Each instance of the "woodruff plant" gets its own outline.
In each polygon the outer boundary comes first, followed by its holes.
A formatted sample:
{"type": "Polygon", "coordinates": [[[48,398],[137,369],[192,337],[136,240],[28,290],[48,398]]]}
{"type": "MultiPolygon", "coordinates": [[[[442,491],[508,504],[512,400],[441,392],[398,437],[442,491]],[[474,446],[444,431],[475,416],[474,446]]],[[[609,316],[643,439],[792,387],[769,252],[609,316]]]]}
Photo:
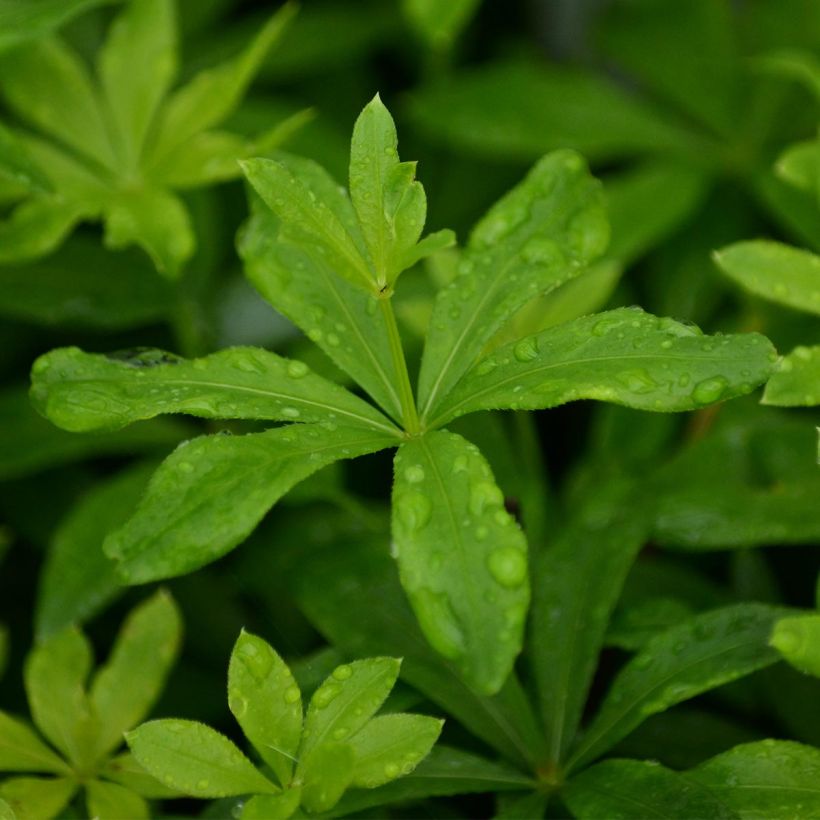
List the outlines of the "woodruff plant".
{"type": "Polygon", "coordinates": [[[126,582],[140,583],[190,572],[235,548],[289,488],[329,463],[396,446],[392,534],[401,580],[426,639],[479,693],[492,694],[502,687],[520,650],[529,597],[527,543],[480,451],[446,425],[464,414],[493,409],[542,409],[585,397],[658,412],[691,410],[749,392],[768,377],[777,354],[761,335],[706,336],[692,326],[627,308],[589,316],[495,347],[494,337],[526,302],[576,277],[605,249],[608,233],[601,191],[579,155],[569,150],[548,154],[478,222],[461,254],[457,277],[436,296],[414,390],[391,300],[401,272],[454,241],[449,230],[422,237],[427,203],[413,163],[399,162],[394,121],[377,96],[362,112],[352,132],[349,196],[317,164],[297,157],[249,160],[242,167],[258,196],[239,243],[249,277],[265,298],[298,326],[370,397],[369,401],[311,372],[306,365],[256,348],[233,348],[191,361],[154,350],[105,357],[66,347],[43,356],[34,364],[32,398],[39,411],[64,429],[81,432],[116,428],[163,413],[181,412],[213,419],[256,419],[291,423],[248,435],[200,437],[178,447],[156,472],[133,517],[105,541],[126,582]]]}

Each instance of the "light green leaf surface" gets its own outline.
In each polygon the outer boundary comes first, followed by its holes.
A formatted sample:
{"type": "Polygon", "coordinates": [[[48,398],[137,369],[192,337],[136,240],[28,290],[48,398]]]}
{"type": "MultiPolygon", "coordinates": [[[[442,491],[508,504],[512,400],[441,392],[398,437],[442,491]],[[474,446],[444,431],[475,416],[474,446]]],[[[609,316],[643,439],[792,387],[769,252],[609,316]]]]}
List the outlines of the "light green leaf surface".
{"type": "MultiPolygon", "coordinates": [[[[291,243],[279,219],[255,197],[251,202],[252,216],[239,237],[239,252],[243,259],[247,276],[263,297],[301,329],[344,371],[358,383],[394,418],[401,417],[401,406],[396,386],[398,380],[391,357],[388,333],[376,299],[338,276],[325,258],[307,248],[291,243]]],[[[346,213],[346,222],[356,221],[352,207],[333,180],[316,164],[303,160],[291,165],[317,197],[328,203],[336,197],[336,213],[346,213]]]]}
{"type": "Polygon", "coordinates": [[[206,418],[235,418],[344,424],[389,434],[395,430],[386,418],[371,406],[341,387],[313,373],[300,361],[286,359],[260,348],[239,347],[226,349],[199,359],[186,360],[159,350],[140,350],[108,355],[88,354],[76,348],[63,348],[52,351],[36,361],[32,370],[32,401],[39,411],[60,427],[75,432],[117,429],[134,422],[167,413],[187,413],[206,418]]]}
{"type": "Polygon", "coordinates": [[[97,753],[101,757],[121,745],[123,733],[132,728],[147,715],[160,693],[179,649],[182,627],[180,614],[172,598],[161,590],[132,611],[122,626],[107,663],[98,670],[90,689],[91,704],[100,720],[101,728],[97,738],[97,753]]]}
{"type": "Polygon", "coordinates": [[[294,814],[299,807],[301,798],[301,787],[295,786],[278,795],[256,795],[244,803],[241,816],[242,820],[286,820],[294,814]]]}
{"type": "Polygon", "coordinates": [[[403,444],[395,457],[392,531],[401,579],[420,624],[431,645],[460,669],[466,681],[486,696],[499,692],[521,647],[529,596],[526,540],[514,519],[503,509],[504,495],[496,484],[489,467],[476,447],[454,433],[436,431],[403,444]]]}
{"type": "Polygon", "coordinates": [[[4,800],[0,798],[0,820],[17,820],[16,816],[13,810],[9,804],[4,800]]]}
{"type": "Polygon", "coordinates": [[[722,271],[734,281],[752,293],[788,307],[820,315],[820,257],[810,252],[767,240],[754,240],[735,243],[715,253],[715,260],[722,271]]]}
{"type": "Polygon", "coordinates": [[[481,0],[452,0],[445,5],[433,0],[403,0],[402,5],[403,11],[409,22],[431,47],[444,50],[449,48],[460,33],[468,24],[480,5],[481,0]]]}
{"type": "Polygon", "coordinates": [[[304,781],[302,787],[302,805],[310,812],[325,812],[333,808],[351,783],[354,770],[355,760],[353,751],[349,745],[331,742],[318,747],[312,755],[312,764],[304,773],[304,781]]]}
{"type": "Polygon", "coordinates": [[[597,758],[651,715],[776,662],[780,656],[766,644],[773,624],[783,611],[760,604],[749,603],[730,606],[700,614],[652,639],[620,672],[612,684],[598,712],[582,736],[568,763],[569,769],[573,771],[597,758]]]}
{"type": "Polygon", "coordinates": [[[171,279],[177,279],[184,265],[194,253],[196,240],[190,217],[181,199],[167,190],[148,186],[118,192],[105,210],[105,232],[104,239],[106,247],[117,250],[136,244],[148,254],[159,273],[171,279]]]}
{"type": "Polygon", "coordinates": [[[51,183],[39,166],[31,157],[26,149],[25,145],[18,140],[14,133],[0,123],[0,177],[23,186],[27,190],[34,192],[47,192],[51,190],[51,183]]]}
{"type": "Polygon", "coordinates": [[[422,715],[408,714],[391,714],[373,718],[349,741],[355,753],[355,769],[352,786],[362,788],[375,788],[397,778],[410,774],[427,755],[441,732],[443,721],[422,715]]]}
{"type": "Polygon", "coordinates": [[[98,55],[98,74],[115,129],[117,149],[121,152],[120,161],[126,169],[137,169],[146,136],[162,99],[173,81],[177,67],[176,5],[166,0],[130,0],[111,25],[106,40],[98,55]]]}
{"type": "Polygon", "coordinates": [[[609,237],[600,186],[589,174],[581,157],[570,151],[558,151],[541,159],[522,182],[500,199],[476,225],[459,266],[459,275],[436,296],[419,377],[419,409],[429,419],[465,371],[475,362],[485,344],[519,308],[538,293],[548,292],[581,273],[581,269],[602,253],[609,237]]]}
{"type": "Polygon", "coordinates": [[[399,673],[400,661],[394,658],[382,657],[365,659],[338,666],[316,691],[311,699],[305,719],[303,739],[299,754],[300,759],[297,772],[302,773],[317,769],[319,763],[316,755],[323,746],[340,741],[346,742],[367,723],[374,713],[378,710],[393,688],[399,673]]]}
{"type": "Polygon", "coordinates": [[[15,820],[52,820],[66,807],[78,787],[72,779],[47,779],[23,777],[14,777],[0,783],[0,796],[13,811],[15,820]]]}
{"type": "Polygon", "coordinates": [[[120,571],[129,583],[139,583],[189,572],[223,555],[243,540],[279,498],[298,482],[329,463],[390,447],[393,443],[392,438],[341,427],[333,431],[314,426],[301,425],[241,436],[205,436],[180,445],[157,470],[135,514],[125,526],[111,535],[104,544],[105,553],[121,562],[120,571]]]}
{"type": "Polygon", "coordinates": [[[744,820],[769,820],[773,818],[798,818],[802,820],[815,820],[820,817],[820,753],[818,749],[790,741],[764,740],[740,745],[705,762],[687,774],[687,779],[693,780],[707,787],[744,820]]]}
{"type": "Polygon", "coordinates": [[[504,346],[474,366],[444,401],[434,423],[440,424],[465,413],[488,409],[543,409],[579,399],[597,399],[640,409],[662,412],[691,410],[750,392],[770,375],[777,354],[767,339],[759,334],[705,336],[696,328],[630,308],[622,308],[572,321],[504,346]]]}
{"type": "Polygon", "coordinates": [[[809,674],[820,677],[820,614],[808,614],[788,617],[783,618],[776,622],[769,643],[791,664],[800,671],[809,674]]]}
{"type": "Polygon", "coordinates": [[[232,651],[228,675],[228,704],[245,735],[268,765],[272,768],[283,788],[289,784],[302,733],[302,714],[301,693],[288,667],[278,654],[263,640],[243,630],[232,651]]]}
{"type": "Polygon", "coordinates": [[[820,346],[799,346],[778,361],[775,371],[767,382],[761,403],[776,406],[812,406],[820,403],[820,346]]]}
{"type": "Polygon", "coordinates": [[[713,820],[736,820],[739,816],[709,788],[692,782],[689,778],[655,762],[647,761],[612,759],[595,765],[573,778],[562,792],[562,798],[578,820],[634,820],[639,817],[643,820],[654,818],[709,818],[713,820]]]}
{"type": "Polygon", "coordinates": [[[534,567],[531,635],[533,666],[551,761],[561,761],[573,740],[581,718],[608,624],[629,569],[647,537],[650,522],[634,500],[629,487],[614,485],[594,495],[549,546],[538,554],[534,567]]]}
{"type": "Polygon", "coordinates": [[[93,662],[91,645],[79,630],[71,627],[36,645],[26,658],[24,669],[25,688],[34,722],[48,740],[76,766],[88,765],[94,758],[94,743],[98,725],[85,691],[85,683],[93,662]]]}
{"type": "Polygon", "coordinates": [[[83,204],[67,200],[58,195],[39,195],[26,200],[16,207],[8,218],[0,223],[0,263],[5,264],[29,260],[45,255],[56,248],[81,219],[88,215],[88,209],[83,204]]]}
{"type": "Polygon", "coordinates": [[[99,773],[107,780],[117,783],[146,798],[162,798],[180,796],[178,792],[165,785],[148,773],[136,760],[130,752],[125,752],[107,761],[99,773]]]}
{"type": "Polygon", "coordinates": [[[798,188],[814,194],[820,193],[820,140],[815,139],[810,141],[797,143],[787,148],[780,156],[775,167],[777,175],[782,179],[798,188]]]}
{"type": "Polygon", "coordinates": [[[121,785],[98,780],[90,780],[86,785],[86,803],[90,817],[100,820],[122,820],[126,818],[130,820],[142,820],[151,816],[148,804],[141,796],[121,785]]]}
{"type": "Polygon", "coordinates": [[[67,764],[34,733],[28,725],[4,712],[0,712],[0,770],[7,772],[45,772],[65,775],[69,770],[67,764]]]}
{"type": "Polygon", "coordinates": [[[41,572],[35,619],[37,636],[42,639],[48,637],[73,623],[80,624],[118,595],[122,587],[117,577],[114,563],[102,552],[102,544],[108,533],[121,526],[133,512],[146,487],[155,464],[151,463],[128,468],[96,486],[79,500],[55,532],[45,564],[41,572]]]}
{"type": "Polygon", "coordinates": [[[204,798],[224,797],[249,793],[278,793],[278,788],[259,772],[248,759],[229,739],[204,724],[188,720],[166,719],[146,722],[125,736],[129,747],[140,764],[160,781],[184,794],[204,798]]]}

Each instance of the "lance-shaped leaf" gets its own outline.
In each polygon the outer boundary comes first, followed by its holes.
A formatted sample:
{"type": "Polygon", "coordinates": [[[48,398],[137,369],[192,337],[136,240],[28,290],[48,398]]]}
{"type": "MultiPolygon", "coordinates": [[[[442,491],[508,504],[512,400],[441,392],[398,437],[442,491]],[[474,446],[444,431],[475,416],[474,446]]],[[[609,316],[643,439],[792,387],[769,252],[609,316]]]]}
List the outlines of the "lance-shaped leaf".
{"type": "Polygon", "coordinates": [[[38,738],[28,725],[4,712],[0,712],[0,770],[7,772],[45,772],[59,774],[68,774],[70,770],[66,763],[38,738]]]}
{"type": "Polygon", "coordinates": [[[772,241],[754,240],[736,243],[715,253],[715,260],[723,272],[750,292],[780,304],[800,310],[820,315],[820,257],[810,252],[772,241]]]}
{"type": "Polygon", "coordinates": [[[293,764],[297,754],[302,728],[302,710],[300,690],[289,668],[271,646],[262,639],[243,631],[235,644],[230,661],[228,677],[228,701],[230,709],[242,728],[245,735],[272,769],[283,786],[290,784],[293,764]]]}
{"type": "Polygon", "coordinates": [[[437,294],[419,376],[419,407],[428,418],[462,375],[475,361],[482,349],[500,327],[524,304],[536,294],[550,291],[579,274],[586,265],[602,253],[608,240],[608,228],[599,184],[589,174],[581,157],[570,151],[558,151],[539,161],[523,181],[497,202],[476,226],[460,263],[458,276],[437,294]]]}
{"type": "Polygon", "coordinates": [[[278,793],[279,789],[258,771],[241,751],[229,739],[204,724],[188,720],[166,719],[147,722],[125,735],[128,745],[140,764],[158,780],[184,794],[205,798],[213,798],[252,793],[278,793]]]}
{"type": "Polygon", "coordinates": [[[312,765],[306,769],[303,775],[302,794],[301,799],[304,806],[309,812],[316,813],[328,811],[335,806],[352,781],[355,763],[355,757],[352,749],[348,744],[331,742],[317,748],[311,758],[312,765]]]}
{"type": "Polygon", "coordinates": [[[775,371],[767,382],[761,403],[776,406],[811,406],[820,403],[820,346],[798,346],[790,353],[778,361],[775,371]]]}
{"type": "Polygon", "coordinates": [[[27,189],[31,191],[47,192],[52,190],[51,183],[38,164],[32,159],[23,143],[8,129],[0,123],[0,177],[22,185],[27,189]]]}
{"type": "Polygon", "coordinates": [[[665,767],[656,762],[614,759],[597,764],[571,779],[561,796],[578,820],[598,820],[605,817],[609,820],[625,820],[682,817],[721,820],[736,820],[741,816],[707,786],[694,783],[686,776],[665,767]]]}
{"type": "Polygon", "coordinates": [[[796,187],[816,194],[820,186],[820,140],[815,139],[810,141],[796,143],[785,150],[778,159],[775,169],[778,176],[796,187]]]}
{"type": "Polygon", "coordinates": [[[529,600],[526,541],[515,520],[504,510],[504,498],[493,477],[488,465],[476,447],[457,435],[439,430],[401,445],[395,460],[392,530],[401,579],[421,627],[433,648],[460,668],[463,678],[483,694],[494,694],[501,688],[521,647],[523,627],[529,600]]]}
{"type": "Polygon", "coordinates": [[[132,612],[122,626],[108,662],[97,672],[90,690],[91,703],[100,721],[100,730],[96,740],[98,757],[110,752],[122,742],[123,733],[136,725],[147,713],[162,690],[167,674],[177,655],[181,637],[181,619],[175,604],[167,593],[160,591],[132,612]]]}
{"type": "Polygon", "coordinates": [[[758,604],[739,604],[704,613],[653,638],[623,669],[615,679],[599,711],[585,732],[567,764],[569,770],[575,770],[599,756],[634,729],[649,716],[711,689],[742,677],[777,661],[780,657],[767,643],[772,626],[784,611],[758,604]]]}
{"type": "Polygon", "coordinates": [[[77,628],[69,628],[36,646],[26,659],[24,671],[25,687],[32,716],[37,726],[54,746],[62,752],[76,767],[92,763],[97,723],[85,691],[85,682],[92,665],[92,651],[87,640],[77,628]]]}
{"type": "Polygon", "coordinates": [[[479,7],[481,0],[458,0],[442,5],[432,0],[402,0],[403,11],[409,22],[428,43],[433,48],[444,50],[448,49],[461,31],[469,22],[479,7]]]}
{"type": "Polygon", "coordinates": [[[243,803],[241,820],[286,820],[292,816],[299,807],[302,793],[301,786],[292,786],[283,793],[276,795],[257,795],[243,803]]]}
{"type": "Polygon", "coordinates": [[[14,777],[0,783],[0,797],[10,808],[14,812],[11,816],[12,820],[40,820],[57,817],[68,804],[77,789],[76,780],[69,778],[45,779],[30,777],[14,777]]]}
{"type": "Polygon", "coordinates": [[[769,642],[771,646],[775,647],[787,661],[802,672],[820,677],[820,614],[808,614],[786,617],[781,619],[776,623],[769,642]]]}
{"type": "Polygon", "coordinates": [[[572,321],[503,347],[471,369],[444,402],[434,424],[442,424],[456,416],[485,409],[538,409],[552,407],[577,399],[597,399],[640,409],[663,412],[693,410],[712,403],[748,393],[767,378],[777,357],[768,339],[756,333],[707,337],[695,328],[632,308],[623,308],[572,321]]]}
{"type": "Polygon", "coordinates": [[[443,721],[428,716],[411,714],[392,714],[373,718],[349,741],[355,753],[355,768],[352,786],[364,788],[375,788],[397,778],[411,773],[429,752],[441,732],[443,721]]]}
{"type": "MultiPolygon", "coordinates": [[[[377,96],[365,107],[355,123],[351,144],[350,169],[350,196],[360,223],[372,269],[372,276],[379,289],[392,286],[400,273],[421,257],[417,254],[410,255],[421,235],[426,218],[426,196],[421,183],[415,180],[415,163],[399,161],[396,127],[390,113],[377,96]]],[[[441,240],[452,245],[453,234],[449,231],[441,240]]],[[[438,241],[428,243],[434,250],[445,245],[438,241]]]]}
{"type": "Polygon", "coordinates": [[[120,571],[129,583],[139,583],[189,572],[223,555],[244,539],[279,498],[300,481],[327,464],[389,447],[394,443],[391,438],[350,428],[327,429],[301,425],[241,436],[205,436],[183,444],[160,466],[135,514],[125,526],[108,537],[104,545],[107,554],[121,562],[120,571]]]}
{"type": "Polygon", "coordinates": [[[560,762],[573,739],[580,720],[609,620],[630,567],[647,536],[650,521],[631,495],[630,487],[613,485],[594,497],[552,544],[538,555],[533,572],[533,609],[532,622],[533,664],[551,760],[560,762]]]}
{"type": "Polygon", "coordinates": [[[130,752],[126,752],[109,759],[102,768],[100,773],[105,779],[119,784],[144,797],[161,799],[162,798],[179,796],[179,792],[165,785],[151,775],[141,766],[130,752]]]}
{"type": "Polygon", "coordinates": [[[32,370],[32,401],[41,413],[62,428],[75,432],[117,429],[134,422],[167,413],[187,413],[206,418],[237,418],[288,421],[336,423],[388,433],[395,429],[380,412],[343,388],[313,373],[302,362],[285,359],[261,348],[228,348],[200,359],[185,360],[159,350],[137,350],[109,356],[85,353],[77,348],[63,348],[50,352],[36,361],[32,370]]]}
{"type": "Polygon", "coordinates": [[[130,820],[146,820],[151,817],[148,805],[142,797],[129,789],[118,784],[97,780],[90,780],[86,786],[86,799],[89,815],[97,820],[115,820],[126,817],[130,820]]]}
{"type": "MultiPolygon", "coordinates": [[[[327,258],[314,252],[312,248],[290,243],[279,219],[255,196],[251,203],[253,214],[240,236],[239,251],[244,261],[247,276],[264,298],[307,334],[336,364],[359,384],[394,418],[401,418],[401,406],[396,387],[398,379],[391,356],[387,328],[381,316],[377,299],[336,275],[327,258]]],[[[343,192],[319,166],[307,160],[289,160],[290,165],[318,199],[334,203],[334,210],[345,217],[345,225],[355,224],[355,215],[343,192]]]]}
{"type": "Polygon", "coordinates": [[[687,779],[695,781],[707,787],[744,820],[765,820],[776,817],[812,818],[820,816],[820,750],[790,741],[764,740],[740,745],[705,762],[687,774],[687,779]]]}

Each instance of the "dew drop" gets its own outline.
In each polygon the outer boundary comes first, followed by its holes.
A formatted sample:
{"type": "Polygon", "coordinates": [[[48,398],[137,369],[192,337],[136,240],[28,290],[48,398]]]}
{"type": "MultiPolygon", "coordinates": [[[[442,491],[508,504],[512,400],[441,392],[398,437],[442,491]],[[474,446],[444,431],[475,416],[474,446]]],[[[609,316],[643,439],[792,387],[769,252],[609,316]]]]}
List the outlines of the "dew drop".
{"type": "Polygon", "coordinates": [[[489,358],[478,364],[475,371],[477,376],[483,376],[488,374],[494,370],[497,366],[497,362],[494,358],[489,358]]]}
{"type": "Polygon", "coordinates": [[[288,363],[287,370],[287,375],[292,378],[301,378],[308,374],[309,368],[304,362],[293,360],[288,363]]]}
{"type": "Polygon", "coordinates": [[[420,465],[412,465],[404,470],[404,476],[407,481],[412,484],[422,482],[425,477],[425,473],[423,469],[420,465]]]}
{"type": "Polygon", "coordinates": [[[412,491],[400,495],[396,501],[396,510],[400,523],[411,533],[422,529],[430,519],[432,508],[430,500],[427,496],[419,492],[412,491]]]}
{"type": "Polygon", "coordinates": [[[299,701],[301,696],[299,688],[295,685],[291,685],[283,692],[283,698],[286,704],[294,704],[299,701]]]}
{"type": "Polygon", "coordinates": [[[472,514],[477,516],[482,514],[487,507],[492,507],[502,505],[504,500],[501,490],[494,484],[490,482],[478,482],[471,487],[469,504],[469,508],[472,514]]]}
{"type": "Polygon", "coordinates": [[[536,337],[528,337],[515,344],[513,351],[515,357],[518,361],[523,363],[530,362],[538,358],[539,353],[538,348],[538,342],[536,337]]]}
{"type": "Polygon", "coordinates": [[[394,779],[398,777],[400,773],[400,768],[397,764],[393,763],[387,763],[384,768],[384,773],[387,778],[394,779]]]}
{"type": "Polygon", "coordinates": [[[333,670],[332,675],[333,678],[339,681],[345,681],[351,678],[352,674],[352,669],[349,665],[345,664],[337,667],[333,670]]]}
{"type": "Polygon", "coordinates": [[[281,412],[284,417],[291,418],[298,418],[301,414],[300,410],[292,406],[288,406],[283,408],[281,412]]]}
{"type": "Polygon", "coordinates": [[[515,547],[502,547],[492,551],[488,557],[487,562],[488,568],[495,581],[504,587],[513,588],[520,586],[527,577],[527,564],[525,552],[515,547]]]}
{"type": "Polygon", "coordinates": [[[719,400],[728,386],[728,382],[724,377],[716,376],[699,382],[694,388],[692,394],[692,398],[697,404],[704,405],[710,404],[719,400]]]}
{"type": "Polygon", "coordinates": [[[322,685],[315,693],[312,699],[312,703],[319,709],[324,709],[341,693],[341,687],[338,683],[329,682],[322,685]]]}

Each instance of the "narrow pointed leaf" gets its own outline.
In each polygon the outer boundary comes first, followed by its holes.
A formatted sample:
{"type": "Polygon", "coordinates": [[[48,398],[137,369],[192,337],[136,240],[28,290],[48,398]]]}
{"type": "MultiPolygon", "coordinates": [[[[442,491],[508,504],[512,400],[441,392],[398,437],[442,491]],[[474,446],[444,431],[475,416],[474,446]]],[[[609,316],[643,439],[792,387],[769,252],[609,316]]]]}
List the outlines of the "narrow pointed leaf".
{"type": "Polygon", "coordinates": [[[419,405],[427,418],[476,359],[487,342],[520,307],[537,294],[550,291],[579,274],[583,268],[603,252],[609,237],[600,186],[589,174],[581,157],[570,150],[549,154],[538,162],[523,181],[495,204],[474,229],[454,281],[439,292],[435,302],[419,378],[419,405]]]}
{"type": "Polygon", "coordinates": [[[623,669],[615,679],[599,711],[583,735],[568,763],[570,769],[575,770],[601,755],[651,715],[776,662],[780,655],[767,644],[773,624],[784,611],[763,605],[750,603],[726,607],[702,614],[653,638],[623,669]]]}
{"type": "Polygon", "coordinates": [[[693,780],[707,787],[744,820],[765,820],[776,817],[813,818],[820,817],[820,751],[815,748],[790,741],[764,740],[740,745],[705,762],[687,774],[687,779],[693,780]]]}
{"type": "Polygon", "coordinates": [[[410,774],[427,755],[436,741],[442,729],[443,721],[428,716],[409,714],[392,714],[373,718],[349,741],[355,753],[355,769],[352,786],[363,788],[375,788],[397,778],[410,774]]]}
{"type": "Polygon", "coordinates": [[[15,183],[23,185],[27,190],[37,192],[48,192],[52,190],[51,182],[27,151],[25,145],[16,137],[14,133],[0,123],[0,177],[15,183]]]}
{"type": "Polygon", "coordinates": [[[393,494],[393,535],[401,579],[421,627],[433,647],[460,669],[466,681],[486,696],[499,691],[510,672],[521,646],[523,627],[529,601],[526,541],[515,520],[504,510],[503,497],[484,458],[474,446],[458,435],[438,430],[403,444],[396,455],[393,494]]]}
{"type": "Polygon", "coordinates": [[[181,617],[173,600],[165,591],[160,591],[130,613],[123,625],[107,663],[98,670],[90,690],[91,703],[100,719],[101,729],[97,738],[97,751],[100,758],[121,744],[123,733],[132,728],[147,715],[161,691],[170,668],[175,661],[181,638],[181,617]]]}
{"type": "Polygon", "coordinates": [[[800,671],[809,674],[820,677],[820,614],[809,614],[782,618],[775,625],[769,643],[791,664],[800,671]]]}
{"type": "Polygon", "coordinates": [[[63,348],[52,351],[36,361],[33,368],[32,401],[40,412],[60,427],[75,432],[118,429],[134,422],[166,413],[187,413],[206,418],[237,418],[288,421],[338,423],[389,433],[395,428],[375,409],[343,388],[313,373],[302,362],[286,359],[261,348],[228,348],[200,359],[186,360],[159,350],[140,350],[107,356],[85,353],[77,348],[63,348]]]}
{"type": "Polygon", "coordinates": [[[7,772],[45,772],[59,774],[67,774],[70,770],[66,763],[34,733],[28,725],[4,712],[0,712],[0,770],[7,772]]]}
{"type": "Polygon", "coordinates": [[[351,783],[354,771],[355,759],[353,751],[348,744],[328,743],[317,748],[311,758],[311,766],[304,771],[301,797],[302,805],[310,812],[326,812],[333,808],[351,783]]]}
{"type": "Polygon", "coordinates": [[[442,424],[455,416],[486,409],[538,409],[556,406],[576,399],[597,399],[639,409],[663,412],[691,410],[750,392],[769,376],[777,356],[767,338],[755,333],[721,336],[704,336],[698,329],[632,308],[623,308],[569,322],[503,347],[471,369],[444,402],[435,423],[442,424]]]}
{"type": "Polygon", "coordinates": [[[131,0],[119,14],[113,23],[100,53],[98,71],[108,106],[113,115],[118,145],[124,147],[123,158],[128,167],[137,167],[146,135],[159,105],[174,78],[177,65],[177,47],[175,5],[164,0],[131,0]]]}
{"type": "Polygon", "coordinates": [[[142,796],[151,799],[159,799],[180,796],[179,792],[165,785],[151,775],[141,766],[130,752],[125,752],[109,760],[100,771],[100,775],[106,780],[117,783],[142,796]]]}
{"type": "Polygon", "coordinates": [[[0,798],[7,803],[13,812],[13,820],[48,820],[57,816],[68,804],[77,789],[76,783],[69,778],[47,779],[22,777],[8,778],[0,784],[0,798]]]}
{"type": "Polygon", "coordinates": [[[301,786],[294,786],[277,795],[256,795],[244,803],[241,816],[242,820],[288,820],[299,808],[301,797],[301,786]]]}
{"type": "Polygon", "coordinates": [[[261,774],[229,739],[207,726],[193,721],[169,719],[151,721],[128,733],[126,739],[133,754],[144,768],[162,782],[184,794],[204,798],[214,798],[251,793],[278,793],[277,787],[261,774]]]}
{"type": "Polygon", "coordinates": [[[800,345],[779,361],[774,372],[765,387],[762,403],[777,406],[812,406],[820,403],[820,345],[809,347],[800,345]]]}
{"type": "Polygon", "coordinates": [[[820,315],[820,257],[810,252],[779,243],[765,240],[755,240],[736,243],[715,253],[715,260],[722,271],[734,281],[752,293],[778,303],[795,309],[820,315]]]}
{"type": "Polygon", "coordinates": [[[141,820],[150,818],[149,806],[143,798],[124,786],[97,780],[90,780],[86,786],[86,802],[90,817],[100,820],[121,820],[126,817],[130,820],[141,820]]]}
{"type": "Polygon", "coordinates": [[[16,207],[8,218],[0,223],[0,263],[5,264],[30,260],[46,255],[57,247],[73,229],[78,222],[88,214],[87,209],[81,204],[64,199],[57,195],[34,196],[16,207]]]}
{"type": "Polygon", "coordinates": [[[245,735],[268,765],[272,768],[283,787],[290,783],[294,760],[297,754],[302,730],[302,716],[301,693],[288,667],[277,653],[262,639],[243,631],[235,644],[231,657],[228,675],[228,704],[245,735]]]}
{"type": "Polygon", "coordinates": [[[70,628],[38,644],[27,657],[24,670],[25,687],[32,716],[37,726],[51,743],[76,765],[88,764],[93,758],[93,747],[97,726],[84,686],[92,664],[92,654],[89,642],[77,628],[70,628]]]}
{"type": "Polygon", "coordinates": [[[395,684],[400,669],[400,660],[383,657],[365,659],[338,666],[314,693],[305,718],[304,737],[300,752],[299,772],[315,769],[319,764],[313,756],[324,746],[330,743],[348,740],[365,725],[386,699],[395,684]]]}
{"type": "MultiPolygon", "coordinates": [[[[336,275],[328,260],[308,248],[290,243],[279,219],[255,197],[251,202],[252,216],[240,236],[239,250],[244,262],[247,276],[264,298],[308,335],[336,364],[359,384],[394,418],[401,418],[401,407],[396,386],[398,380],[391,357],[388,333],[375,298],[336,275]]],[[[356,220],[351,206],[332,179],[317,164],[304,160],[292,165],[317,197],[334,204],[335,212],[344,215],[347,224],[356,220]]]]}
{"type": "Polygon", "coordinates": [[[460,32],[468,24],[480,5],[480,0],[453,0],[445,5],[441,5],[434,0],[403,0],[402,8],[409,21],[432,48],[445,50],[450,48],[460,32]]]}
{"type": "Polygon", "coordinates": [[[178,90],[169,98],[161,113],[161,125],[154,156],[161,156],[200,132],[219,124],[230,114],[239,102],[256,74],[267,53],[285,31],[297,11],[295,3],[287,3],[272,16],[240,54],[228,61],[199,73],[189,83],[178,90]]]}
{"type": "Polygon", "coordinates": [[[810,141],[797,143],[789,147],[778,159],[776,169],[778,176],[796,187],[814,194],[820,192],[820,142],[816,139],[810,141]]]}
{"type": "Polygon", "coordinates": [[[719,820],[737,820],[740,816],[710,788],[694,783],[688,778],[655,762],[613,759],[597,764],[571,779],[566,789],[562,791],[562,798],[578,820],[598,820],[605,817],[609,820],[624,820],[683,817],[719,820]]]}
{"type": "Polygon", "coordinates": [[[93,161],[112,166],[114,162],[114,155],[97,92],[82,61],[72,49],[56,38],[51,38],[24,47],[0,56],[0,87],[10,108],[20,117],[93,161]]]}
{"type": "Polygon", "coordinates": [[[334,431],[312,426],[299,426],[271,430],[263,433],[240,436],[205,436],[181,445],[161,466],[153,477],[137,511],[127,524],[107,538],[104,547],[106,553],[119,561],[121,574],[131,583],[139,583],[189,572],[223,555],[244,539],[279,498],[297,483],[322,467],[337,460],[380,450],[393,444],[392,438],[341,427],[334,431]]]}
{"type": "Polygon", "coordinates": [[[533,572],[533,606],[531,636],[533,647],[533,666],[551,759],[557,762],[562,760],[577,731],[612,612],[619,598],[627,573],[648,535],[650,520],[627,487],[614,485],[596,496],[569,524],[554,543],[538,554],[533,572]]]}

